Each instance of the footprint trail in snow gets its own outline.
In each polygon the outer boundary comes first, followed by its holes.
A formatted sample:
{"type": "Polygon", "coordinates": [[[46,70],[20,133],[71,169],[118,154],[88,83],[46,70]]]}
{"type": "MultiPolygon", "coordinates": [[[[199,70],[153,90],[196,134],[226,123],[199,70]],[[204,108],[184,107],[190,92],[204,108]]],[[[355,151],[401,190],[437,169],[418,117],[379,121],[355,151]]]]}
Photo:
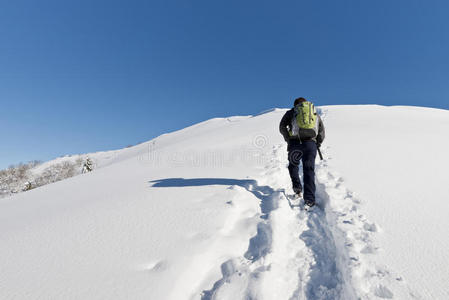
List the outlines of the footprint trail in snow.
{"type": "Polygon", "coordinates": [[[301,207],[291,207],[283,189],[290,186],[290,179],[286,170],[287,154],[284,145],[273,146],[271,159],[257,183],[247,188],[245,192],[258,193],[262,213],[256,235],[250,239],[247,251],[240,256],[221,263],[222,277],[217,279],[209,290],[199,291],[202,300],[215,299],[390,299],[419,299],[420,297],[410,289],[401,277],[382,265],[377,264],[371,257],[381,250],[373,243],[373,235],[379,233],[379,226],[370,222],[363,214],[359,213],[360,200],[344,187],[342,179],[328,171],[326,160],[317,163],[316,172],[318,206],[308,213],[301,207]]]}

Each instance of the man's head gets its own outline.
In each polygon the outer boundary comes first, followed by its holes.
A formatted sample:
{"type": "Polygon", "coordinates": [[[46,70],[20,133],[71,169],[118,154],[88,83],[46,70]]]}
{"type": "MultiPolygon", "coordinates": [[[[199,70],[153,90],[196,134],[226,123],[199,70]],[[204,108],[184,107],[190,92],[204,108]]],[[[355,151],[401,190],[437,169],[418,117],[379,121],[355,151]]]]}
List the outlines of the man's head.
{"type": "Polygon", "coordinates": [[[301,97],[300,97],[296,99],[295,98],[294,105],[294,106],[298,105],[300,103],[307,101],[305,98],[301,97]]]}

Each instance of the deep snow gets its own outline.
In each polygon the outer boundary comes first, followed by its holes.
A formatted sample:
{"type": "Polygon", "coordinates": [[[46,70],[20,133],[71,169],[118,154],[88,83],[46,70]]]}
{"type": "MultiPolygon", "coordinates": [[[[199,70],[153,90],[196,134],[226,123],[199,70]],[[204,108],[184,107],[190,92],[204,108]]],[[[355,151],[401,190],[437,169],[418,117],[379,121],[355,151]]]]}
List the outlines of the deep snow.
{"type": "Polygon", "coordinates": [[[356,299],[445,299],[449,298],[449,241],[447,211],[448,142],[444,135],[449,129],[449,111],[412,107],[336,106],[320,107],[328,138],[323,145],[324,161],[317,160],[317,200],[321,206],[308,213],[285,197],[291,192],[287,168],[286,146],[278,132],[278,124],[285,110],[275,109],[253,116],[212,119],[128,149],[92,154],[98,167],[95,171],[0,200],[0,299],[356,299]]]}

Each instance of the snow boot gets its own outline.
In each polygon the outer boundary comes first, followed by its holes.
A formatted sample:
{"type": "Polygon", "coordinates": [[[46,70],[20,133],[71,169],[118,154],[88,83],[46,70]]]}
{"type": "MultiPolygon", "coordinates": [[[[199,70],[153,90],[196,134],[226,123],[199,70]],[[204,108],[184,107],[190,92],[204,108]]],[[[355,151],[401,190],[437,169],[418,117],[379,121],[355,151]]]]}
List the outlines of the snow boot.
{"type": "Polygon", "coordinates": [[[315,202],[309,201],[305,201],[305,203],[304,207],[306,211],[308,211],[312,210],[315,205],[315,202]]]}
{"type": "Polygon", "coordinates": [[[293,188],[294,193],[296,198],[302,198],[302,191],[301,189],[293,188]]]}

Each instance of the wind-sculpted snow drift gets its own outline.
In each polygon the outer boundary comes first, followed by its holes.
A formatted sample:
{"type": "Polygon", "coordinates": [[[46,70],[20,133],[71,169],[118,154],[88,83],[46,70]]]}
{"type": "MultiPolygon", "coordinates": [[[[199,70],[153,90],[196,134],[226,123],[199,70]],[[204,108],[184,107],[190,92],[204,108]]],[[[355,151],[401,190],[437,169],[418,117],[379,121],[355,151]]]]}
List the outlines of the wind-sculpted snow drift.
{"type": "Polygon", "coordinates": [[[445,153],[447,142],[440,137],[449,127],[448,111],[408,107],[352,106],[320,107],[327,131],[327,138],[323,146],[325,159],[316,163],[317,205],[312,212],[305,212],[301,205],[292,204],[286,196],[291,192],[287,164],[286,146],[278,132],[278,123],[285,110],[275,109],[254,116],[213,119],[157,138],[141,145],[117,151],[92,154],[100,166],[93,172],[0,200],[0,268],[0,298],[5,299],[293,299],[443,299],[449,298],[449,289],[445,283],[449,280],[448,254],[449,238],[447,234],[445,175],[449,165],[445,153]],[[435,130],[421,128],[423,123],[435,130]]]}

